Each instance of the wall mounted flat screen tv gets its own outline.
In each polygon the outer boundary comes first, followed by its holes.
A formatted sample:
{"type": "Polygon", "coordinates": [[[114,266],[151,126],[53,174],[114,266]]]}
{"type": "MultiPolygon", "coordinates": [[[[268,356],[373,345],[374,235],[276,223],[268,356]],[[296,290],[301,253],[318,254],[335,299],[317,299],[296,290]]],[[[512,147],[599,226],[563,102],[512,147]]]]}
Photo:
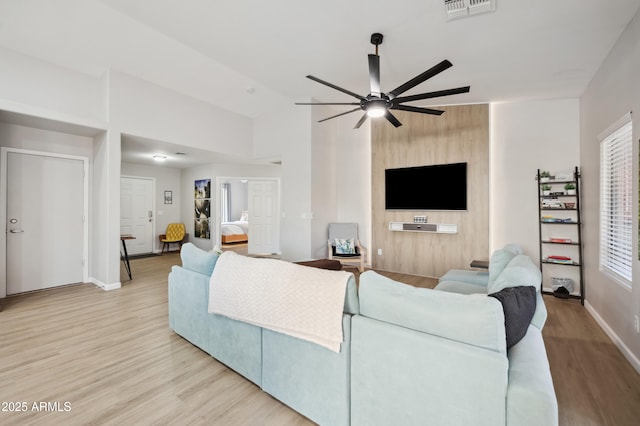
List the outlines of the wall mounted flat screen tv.
{"type": "Polygon", "coordinates": [[[385,169],[385,209],[390,210],[467,210],[467,163],[454,163],[452,164],[442,164],[416,167],[385,169]]]}

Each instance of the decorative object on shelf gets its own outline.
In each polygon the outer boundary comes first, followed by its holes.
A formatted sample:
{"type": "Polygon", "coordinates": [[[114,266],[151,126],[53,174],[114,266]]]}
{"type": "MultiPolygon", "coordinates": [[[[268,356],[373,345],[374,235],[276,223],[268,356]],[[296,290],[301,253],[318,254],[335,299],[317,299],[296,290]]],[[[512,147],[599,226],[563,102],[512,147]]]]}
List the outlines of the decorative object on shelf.
{"type": "Polygon", "coordinates": [[[575,195],[576,191],[575,190],[575,184],[571,183],[568,183],[564,185],[564,189],[566,190],[567,195],[575,195]]]}
{"type": "Polygon", "coordinates": [[[556,198],[544,198],[546,199],[542,199],[542,209],[559,209],[563,208],[563,203],[562,203],[556,198]]]}
{"type": "Polygon", "coordinates": [[[536,178],[537,182],[539,203],[539,252],[540,266],[543,277],[541,287],[543,293],[566,299],[579,299],[584,306],[584,280],[581,225],[580,198],[580,170],[576,166],[573,172],[556,172],[553,178],[549,172],[538,169],[536,178]],[[555,236],[548,236],[553,226],[555,236]],[[567,271],[569,276],[562,276],[562,270],[567,271]],[[551,214],[550,211],[558,211],[566,213],[551,214]]]}
{"type": "Polygon", "coordinates": [[[574,178],[574,171],[570,170],[568,171],[555,172],[555,180],[560,181],[572,181],[574,178]]]}
{"type": "Polygon", "coordinates": [[[419,215],[413,217],[413,222],[416,223],[427,223],[427,219],[428,219],[426,215],[419,215]]]}

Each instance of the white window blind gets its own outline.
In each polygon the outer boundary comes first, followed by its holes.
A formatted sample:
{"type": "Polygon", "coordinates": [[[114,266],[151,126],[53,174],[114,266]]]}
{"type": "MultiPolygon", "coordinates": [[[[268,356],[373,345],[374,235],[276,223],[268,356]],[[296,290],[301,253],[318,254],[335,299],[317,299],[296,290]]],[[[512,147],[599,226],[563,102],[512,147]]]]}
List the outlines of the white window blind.
{"type": "Polygon", "coordinates": [[[601,137],[600,197],[600,269],[622,280],[626,285],[631,286],[632,278],[632,126],[630,113],[620,120],[601,137]]]}

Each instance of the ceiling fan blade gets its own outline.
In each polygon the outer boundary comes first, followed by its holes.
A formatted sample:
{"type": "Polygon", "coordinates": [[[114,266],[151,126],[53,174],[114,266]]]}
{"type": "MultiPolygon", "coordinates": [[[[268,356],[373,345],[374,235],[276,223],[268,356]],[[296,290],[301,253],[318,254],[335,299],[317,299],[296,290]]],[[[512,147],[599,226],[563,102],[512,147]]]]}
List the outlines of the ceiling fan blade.
{"type": "Polygon", "coordinates": [[[295,105],[359,105],[361,104],[357,102],[345,103],[300,103],[296,102],[295,105]]]}
{"type": "Polygon", "coordinates": [[[359,120],[354,127],[354,129],[357,129],[361,127],[361,126],[366,120],[368,116],[366,112],[359,120]]]}
{"type": "Polygon", "coordinates": [[[442,115],[445,111],[426,108],[417,107],[405,105],[396,105],[398,106],[393,106],[392,109],[394,109],[406,111],[426,114],[435,115],[442,115]]]}
{"type": "Polygon", "coordinates": [[[318,122],[322,122],[344,115],[360,110],[361,110],[361,108],[358,108],[348,111],[332,116],[326,118],[318,121],[318,122]]]}
{"type": "Polygon", "coordinates": [[[402,126],[402,124],[388,109],[385,113],[385,118],[392,124],[397,128],[397,127],[402,126]]]}
{"type": "Polygon", "coordinates": [[[426,71],[410,80],[388,93],[388,96],[392,99],[432,77],[444,71],[452,66],[452,63],[447,60],[443,60],[443,61],[426,71]]]}
{"type": "Polygon", "coordinates": [[[379,97],[381,93],[380,84],[380,69],[379,56],[374,54],[369,54],[368,57],[369,70],[370,82],[370,86],[371,94],[379,97]]]}
{"type": "Polygon", "coordinates": [[[408,102],[412,101],[439,97],[452,95],[464,93],[468,93],[470,89],[470,86],[456,88],[419,94],[402,97],[398,97],[393,100],[393,104],[399,104],[404,102],[408,102]]]}
{"type": "Polygon", "coordinates": [[[311,75],[307,75],[306,77],[321,84],[325,85],[339,91],[354,97],[363,101],[364,97],[348,90],[335,85],[320,79],[311,75]]]}

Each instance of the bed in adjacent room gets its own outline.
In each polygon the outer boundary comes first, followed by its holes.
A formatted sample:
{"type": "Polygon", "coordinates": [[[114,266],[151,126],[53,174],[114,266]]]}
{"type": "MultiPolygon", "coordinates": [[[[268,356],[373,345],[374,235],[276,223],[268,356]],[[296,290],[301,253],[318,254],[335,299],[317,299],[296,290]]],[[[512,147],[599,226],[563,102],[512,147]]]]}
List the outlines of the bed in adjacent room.
{"type": "Polygon", "coordinates": [[[248,221],[234,221],[230,222],[225,222],[221,223],[222,243],[225,244],[245,242],[248,242],[248,221]]]}

